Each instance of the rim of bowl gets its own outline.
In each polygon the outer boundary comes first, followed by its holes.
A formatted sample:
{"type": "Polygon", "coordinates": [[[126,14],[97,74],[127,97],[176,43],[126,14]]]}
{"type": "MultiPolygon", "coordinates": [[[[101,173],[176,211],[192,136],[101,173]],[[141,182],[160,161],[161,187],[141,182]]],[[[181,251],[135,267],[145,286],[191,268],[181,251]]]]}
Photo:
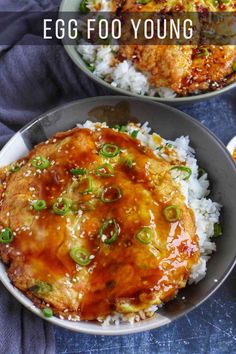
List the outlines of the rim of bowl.
{"type": "MultiPolygon", "coordinates": [[[[94,81],[107,88],[119,94],[138,98],[142,98],[146,100],[154,101],[162,103],[168,103],[175,104],[182,103],[194,103],[198,101],[211,98],[227,92],[236,87],[236,81],[218,90],[213,91],[184,97],[169,98],[159,97],[155,97],[140,95],[127,90],[122,89],[118,87],[114,87],[110,84],[104,80],[95,75],[89,70],[87,69],[85,64],[82,58],[78,52],[77,53],[74,44],[68,45],[70,44],[65,44],[65,40],[62,40],[63,45],[67,53],[74,63],[90,78],[94,81]]],[[[67,5],[69,0],[62,0],[59,9],[59,18],[63,18],[63,12],[68,12],[67,5]]]]}
{"type": "MultiPolygon", "coordinates": [[[[157,328],[170,323],[187,314],[198,307],[210,297],[222,285],[233,269],[236,263],[236,253],[234,258],[217,283],[214,283],[209,292],[203,299],[196,304],[191,306],[186,310],[170,319],[166,318],[163,324],[159,325],[154,322],[149,323],[148,321],[138,322],[140,326],[126,324],[126,328],[110,326],[102,327],[100,323],[97,328],[80,328],[80,322],[74,322],[65,320],[55,317],[49,318],[45,318],[37,307],[35,307],[33,303],[29,306],[29,300],[24,293],[17,289],[10,281],[7,275],[5,280],[0,271],[0,280],[10,293],[23,305],[29,310],[43,319],[53,324],[76,332],[97,335],[121,335],[138,333],[157,328]]],[[[228,160],[236,172],[236,166],[229,152],[219,138],[199,121],[185,113],[177,109],[158,102],[148,102],[141,97],[113,96],[101,96],[95,97],[75,100],[63,105],[55,107],[38,116],[19,130],[4,146],[0,153],[0,160],[3,149],[13,143],[18,134],[27,130],[37,122],[44,119],[47,116],[57,112],[58,111],[77,104],[95,101],[101,101],[105,99],[135,101],[139,100],[144,102],[146,104],[150,104],[163,107],[167,110],[173,113],[180,112],[185,119],[189,119],[193,125],[200,127],[208,133],[213,138],[228,160]]],[[[2,264],[4,268],[6,266],[2,264]]]]}

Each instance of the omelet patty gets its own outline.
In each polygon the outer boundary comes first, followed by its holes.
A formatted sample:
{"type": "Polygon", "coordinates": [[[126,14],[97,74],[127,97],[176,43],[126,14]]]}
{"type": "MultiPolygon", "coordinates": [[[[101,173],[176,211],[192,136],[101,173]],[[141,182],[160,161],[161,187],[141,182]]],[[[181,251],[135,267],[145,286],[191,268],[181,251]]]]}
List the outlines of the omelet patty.
{"type": "Polygon", "coordinates": [[[129,314],[147,308],[151,305],[169,301],[186,285],[192,266],[198,262],[200,253],[193,212],[187,207],[179,186],[172,178],[170,170],[173,166],[162,158],[156,156],[150,148],[143,146],[139,140],[127,134],[108,128],[101,128],[94,130],[79,128],[57,134],[49,140],[36,146],[26,157],[7,167],[0,170],[0,231],[1,235],[0,254],[2,261],[6,264],[9,277],[14,285],[28,296],[40,309],[49,306],[55,314],[71,319],[92,320],[115,313],[129,314]]]}
{"type": "MultiPolygon", "coordinates": [[[[214,41],[209,41],[210,45],[201,45],[200,38],[194,41],[195,45],[164,45],[160,43],[157,45],[124,45],[120,46],[115,63],[125,60],[131,61],[135,68],[147,75],[149,83],[153,88],[170,88],[179,96],[186,96],[198,93],[217,90],[236,80],[235,66],[236,60],[236,45],[213,45],[214,41]]],[[[132,0],[122,1],[118,0],[113,2],[113,11],[118,9],[122,12],[143,13],[151,13],[150,18],[152,18],[154,12],[165,13],[219,13],[227,13],[234,12],[236,4],[234,0],[225,1],[199,0],[190,1],[186,0],[168,0],[158,1],[150,0],[144,1],[132,0]]],[[[229,39],[234,35],[232,24],[232,18],[230,18],[229,23],[225,20],[224,26],[216,25],[213,37],[224,34],[228,39],[227,44],[235,43],[229,39]]],[[[196,16],[192,19],[197,29],[196,36],[198,36],[203,29],[196,16]]],[[[126,33],[127,39],[132,34],[131,30],[127,28],[126,33]]],[[[138,36],[142,36],[141,32],[138,36]]]]}

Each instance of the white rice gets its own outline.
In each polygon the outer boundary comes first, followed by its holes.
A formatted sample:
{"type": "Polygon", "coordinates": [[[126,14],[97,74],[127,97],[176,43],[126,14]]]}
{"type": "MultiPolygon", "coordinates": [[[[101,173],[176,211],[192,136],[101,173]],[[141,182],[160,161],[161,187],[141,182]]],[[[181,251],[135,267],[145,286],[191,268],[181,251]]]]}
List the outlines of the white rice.
{"type": "MultiPolygon", "coordinates": [[[[173,178],[180,184],[182,192],[185,197],[186,205],[192,209],[195,217],[196,231],[199,238],[200,252],[200,258],[198,264],[193,266],[189,279],[189,283],[196,283],[205,277],[207,268],[207,263],[212,252],[216,250],[216,246],[212,239],[214,232],[214,224],[219,222],[220,212],[221,205],[206,197],[210,194],[208,176],[205,172],[199,179],[198,174],[199,168],[194,149],[189,145],[190,141],[188,136],[182,136],[173,141],[162,139],[161,145],[165,145],[170,144],[170,149],[173,149],[177,154],[178,159],[186,164],[192,171],[190,178],[188,180],[184,180],[173,171],[173,178]]],[[[166,161],[171,161],[172,157],[163,153],[159,150],[160,144],[155,144],[157,134],[151,132],[151,128],[148,127],[148,122],[142,125],[130,123],[127,126],[127,134],[131,134],[133,130],[138,130],[137,138],[145,145],[153,149],[156,155],[163,157],[166,161]]],[[[104,325],[111,324],[119,324],[121,320],[131,322],[138,321],[144,317],[150,317],[150,313],[155,312],[159,306],[152,306],[152,308],[142,311],[127,318],[119,314],[112,316],[108,316],[105,320],[104,325]]],[[[78,124],[79,127],[89,128],[94,131],[98,128],[107,127],[106,123],[94,123],[90,121],[86,121],[84,125],[78,124]]],[[[99,319],[101,323],[104,320],[99,319]]]]}
{"type": "MultiPolygon", "coordinates": [[[[95,69],[93,74],[110,83],[114,87],[120,88],[136,94],[143,95],[153,96],[157,95],[161,97],[170,98],[176,97],[176,93],[172,89],[165,87],[156,88],[150,85],[149,80],[149,75],[136,69],[132,62],[127,60],[114,64],[114,60],[119,47],[118,45],[92,45],[82,39],[81,39],[76,47],[78,52],[86,63],[94,65],[95,69]]],[[[88,0],[88,6],[91,11],[96,11],[96,5],[101,4],[101,12],[110,10],[110,4],[109,0],[88,0]]]]}

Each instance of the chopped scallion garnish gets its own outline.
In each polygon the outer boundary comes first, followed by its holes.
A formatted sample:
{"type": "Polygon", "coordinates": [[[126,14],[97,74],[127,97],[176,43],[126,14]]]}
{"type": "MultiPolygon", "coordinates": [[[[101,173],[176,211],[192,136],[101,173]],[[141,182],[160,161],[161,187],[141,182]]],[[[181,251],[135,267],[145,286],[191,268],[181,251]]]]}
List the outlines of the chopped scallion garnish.
{"type": "Polygon", "coordinates": [[[218,237],[222,235],[222,229],[221,224],[217,223],[216,223],[214,225],[214,237],[218,237]]]}
{"type": "Polygon", "coordinates": [[[29,290],[39,295],[45,295],[52,291],[53,289],[52,285],[47,282],[41,281],[37,281],[35,285],[32,286],[29,290]]]}
{"type": "Polygon", "coordinates": [[[132,130],[131,137],[133,138],[137,138],[137,137],[139,131],[138,130],[134,130],[133,132],[132,130]]]}
{"type": "Polygon", "coordinates": [[[70,256],[75,262],[81,266],[85,266],[89,264],[91,262],[90,253],[85,249],[78,247],[73,247],[70,252],[70,256]]]}
{"type": "Polygon", "coordinates": [[[178,206],[174,205],[171,205],[164,208],[163,212],[165,219],[169,222],[175,222],[179,220],[181,216],[181,211],[178,206]]]}
{"type": "Polygon", "coordinates": [[[203,57],[207,57],[209,54],[209,52],[207,48],[202,48],[201,50],[197,55],[198,58],[203,57]]]}
{"type": "Polygon", "coordinates": [[[45,200],[37,200],[33,202],[33,206],[34,210],[39,211],[43,210],[47,208],[47,205],[45,200]]]}
{"type": "Polygon", "coordinates": [[[117,156],[120,152],[120,148],[116,145],[115,144],[111,144],[107,143],[108,144],[104,144],[100,150],[100,155],[104,156],[105,157],[113,157],[117,156]]]}
{"type": "Polygon", "coordinates": [[[89,63],[87,63],[86,66],[89,71],[93,72],[95,69],[95,64],[89,63]]]}
{"type": "Polygon", "coordinates": [[[91,193],[93,189],[93,184],[92,179],[90,176],[82,179],[81,180],[79,184],[79,192],[82,194],[87,194],[91,193]]]}
{"type": "Polygon", "coordinates": [[[36,168],[36,169],[40,169],[40,170],[48,168],[50,165],[50,161],[45,157],[40,155],[35,157],[30,161],[32,166],[36,168]]]}
{"type": "Polygon", "coordinates": [[[236,73],[236,60],[233,64],[233,69],[236,73]]]}
{"type": "Polygon", "coordinates": [[[57,201],[53,204],[52,208],[53,212],[58,215],[64,215],[70,210],[71,202],[68,200],[64,198],[61,197],[56,200],[57,201]]]}
{"type": "Polygon", "coordinates": [[[81,0],[79,7],[80,12],[84,14],[88,13],[89,11],[90,13],[90,10],[87,5],[88,5],[88,0],[81,0]]]}
{"type": "Polygon", "coordinates": [[[76,176],[79,175],[85,175],[86,173],[86,169],[80,168],[72,168],[70,171],[71,174],[76,176]]]}
{"type": "Polygon", "coordinates": [[[205,173],[206,175],[206,171],[202,168],[199,168],[198,171],[198,178],[202,177],[205,173]]]}
{"type": "Polygon", "coordinates": [[[151,241],[151,231],[152,231],[150,227],[146,227],[146,226],[142,228],[141,228],[139,232],[136,235],[136,239],[140,242],[144,244],[149,244],[151,241]]]}
{"type": "Polygon", "coordinates": [[[9,228],[5,228],[1,230],[0,235],[0,243],[2,243],[7,244],[12,242],[14,238],[14,236],[12,230],[9,228]]]}
{"type": "Polygon", "coordinates": [[[17,165],[13,165],[10,169],[11,172],[13,173],[17,172],[22,168],[20,166],[16,164],[17,165]]]}
{"type": "Polygon", "coordinates": [[[99,234],[101,238],[102,241],[107,244],[111,244],[116,241],[116,240],[118,237],[120,232],[120,228],[118,224],[115,219],[108,219],[110,220],[105,221],[99,230],[99,234]]]}
{"type": "Polygon", "coordinates": [[[150,0],[137,0],[137,3],[140,4],[144,5],[150,2],[150,0]]]}
{"type": "Polygon", "coordinates": [[[183,180],[188,180],[190,177],[192,173],[192,172],[191,168],[190,168],[186,166],[175,166],[170,169],[171,170],[177,170],[181,172],[184,172],[185,178],[184,176],[183,180]]]}
{"type": "Polygon", "coordinates": [[[53,310],[51,308],[47,307],[46,306],[43,310],[42,308],[42,312],[45,317],[49,318],[53,316],[53,310]]]}
{"type": "Polygon", "coordinates": [[[97,167],[95,173],[99,176],[106,177],[110,177],[114,175],[114,169],[112,165],[107,163],[104,164],[97,167]]]}

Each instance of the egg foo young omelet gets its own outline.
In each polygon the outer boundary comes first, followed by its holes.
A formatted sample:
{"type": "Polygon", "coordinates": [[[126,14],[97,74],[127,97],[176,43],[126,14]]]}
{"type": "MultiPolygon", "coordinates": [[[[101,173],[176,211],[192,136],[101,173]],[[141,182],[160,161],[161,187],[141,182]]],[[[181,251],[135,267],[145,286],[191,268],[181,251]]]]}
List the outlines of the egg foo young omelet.
{"type": "MultiPolygon", "coordinates": [[[[7,272],[12,283],[32,300],[48,317],[53,314],[73,320],[94,320],[118,313],[126,316],[173,299],[181,288],[185,287],[192,269],[199,262],[200,250],[193,210],[186,205],[180,186],[173,177],[173,171],[184,171],[184,181],[190,177],[191,169],[181,162],[172,147],[163,147],[165,155],[172,155],[171,162],[167,161],[152,149],[143,145],[137,137],[138,132],[135,128],[129,135],[123,128],[111,129],[99,124],[95,129],[77,128],[57,134],[47,141],[38,145],[24,158],[0,170],[0,253],[2,261],[7,265],[7,272]]],[[[155,140],[161,139],[156,135],[155,140]]]]}
{"type": "MultiPolygon", "coordinates": [[[[113,86],[130,91],[136,94],[165,97],[169,98],[187,96],[203,93],[220,89],[236,80],[236,46],[229,43],[235,44],[235,25],[232,29],[234,36],[234,42],[228,33],[224,45],[218,45],[214,38],[220,34],[225,34],[230,27],[225,24],[222,29],[220,25],[216,25],[216,32],[204,31],[194,16],[195,31],[199,40],[183,44],[167,45],[161,41],[159,45],[143,44],[129,40],[118,46],[101,46],[90,48],[81,40],[77,48],[79,52],[91,71],[97,76],[108,82],[113,86]],[[207,36],[207,41],[201,41],[203,33],[207,36]]],[[[101,4],[101,11],[111,11],[119,13],[129,12],[134,14],[143,13],[151,18],[156,13],[192,14],[220,13],[235,12],[236,0],[193,0],[166,0],[162,1],[144,0],[131,0],[110,2],[110,9],[104,9],[101,4]]],[[[93,1],[87,0],[89,9],[93,11],[99,10],[98,4],[106,3],[99,0],[93,1]]],[[[127,37],[131,36],[132,31],[128,28],[125,32],[127,37]]]]}

